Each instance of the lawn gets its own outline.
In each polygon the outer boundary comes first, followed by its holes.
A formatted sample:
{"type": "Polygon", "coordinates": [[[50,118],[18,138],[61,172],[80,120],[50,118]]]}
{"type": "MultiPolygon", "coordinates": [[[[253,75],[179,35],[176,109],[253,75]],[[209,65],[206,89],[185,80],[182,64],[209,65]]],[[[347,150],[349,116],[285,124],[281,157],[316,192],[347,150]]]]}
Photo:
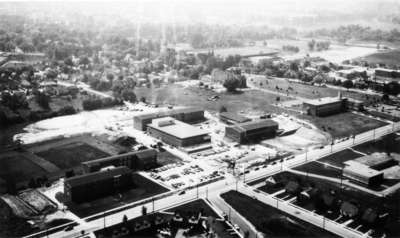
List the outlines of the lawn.
{"type": "Polygon", "coordinates": [[[320,228],[285,213],[277,209],[236,191],[230,191],[221,195],[221,197],[239,213],[255,226],[258,230],[266,234],[266,236],[277,237],[338,237],[333,234],[320,228]]]}
{"type": "Polygon", "coordinates": [[[83,162],[101,158],[108,156],[110,155],[101,150],[89,145],[90,144],[74,142],[69,144],[64,145],[47,150],[36,153],[39,156],[54,164],[61,169],[68,169],[73,168],[79,166],[83,162]]]}
{"type": "Polygon", "coordinates": [[[353,148],[356,150],[367,154],[371,154],[377,152],[381,152],[379,153],[385,152],[387,151],[396,153],[400,153],[400,136],[393,134],[386,136],[380,140],[367,142],[356,146],[353,148]]]}
{"type": "Polygon", "coordinates": [[[134,185],[132,188],[120,194],[121,196],[117,195],[113,196],[109,196],[85,203],[78,204],[72,203],[68,205],[69,209],[75,214],[82,218],[85,217],[124,205],[154,196],[168,191],[165,187],[153,182],[137,173],[133,173],[132,178],[134,185]]]}
{"type": "Polygon", "coordinates": [[[399,65],[400,63],[400,50],[389,50],[391,51],[379,52],[368,55],[364,57],[357,58],[357,60],[367,61],[368,63],[373,64],[378,64],[395,65],[399,65]]]}
{"type": "Polygon", "coordinates": [[[334,138],[340,138],[358,134],[369,131],[389,124],[384,122],[364,116],[355,114],[350,112],[345,113],[341,113],[325,117],[315,117],[308,115],[301,115],[300,117],[311,122],[320,129],[325,131],[330,134],[334,138]]]}
{"type": "Polygon", "coordinates": [[[212,216],[213,217],[219,217],[219,216],[204,200],[200,199],[193,201],[167,210],[167,212],[178,212],[182,215],[184,216],[189,215],[195,213],[201,212],[204,217],[212,216]]]}
{"type": "Polygon", "coordinates": [[[339,167],[344,167],[344,162],[358,158],[363,156],[363,154],[355,152],[355,151],[349,149],[345,149],[345,150],[340,151],[322,158],[318,161],[323,162],[325,162],[332,165],[339,167]]]}
{"type": "MultiPolygon", "coordinates": [[[[350,91],[334,89],[334,88],[314,86],[314,85],[303,84],[289,81],[285,79],[268,79],[264,76],[253,76],[253,81],[254,85],[266,89],[283,93],[288,93],[289,97],[298,96],[304,98],[311,99],[315,99],[323,97],[333,97],[337,96],[339,91],[341,91],[343,96],[365,101],[367,95],[359,93],[350,91]],[[280,88],[280,90],[277,90],[276,87],[280,88]]],[[[371,99],[376,96],[368,95],[368,99],[371,99]]]]}
{"type": "MultiPolygon", "coordinates": [[[[217,93],[213,91],[199,88],[195,86],[190,86],[186,88],[182,86],[174,84],[170,84],[159,88],[147,88],[143,87],[134,89],[138,98],[144,96],[149,103],[154,103],[162,105],[166,105],[170,104],[174,105],[191,106],[195,106],[203,108],[208,111],[217,112],[221,106],[225,106],[228,111],[236,113],[241,111],[245,112],[258,111],[264,113],[278,112],[280,109],[270,104],[276,103],[276,95],[256,90],[250,90],[235,94],[231,93],[217,93]],[[217,95],[221,98],[216,101],[209,101],[206,99],[214,95],[217,95]]],[[[285,97],[280,97],[281,101],[289,99],[285,97]]]]}
{"type": "Polygon", "coordinates": [[[320,175],[329,177],[340,178],[341,176],[341,170],[331,166],[327,165],[314,161],[294,168],[296,170],[307,173],[320,175]]]}
{"type": "Polygon", "coordinates": [[[47,175],[47,171],[33,162],[28,158],[20,154],[8,157],[0,158],[0,177],[7,181],[18,183],[28,181],[32,178],[36,178],[45,175],[47,175]]]}

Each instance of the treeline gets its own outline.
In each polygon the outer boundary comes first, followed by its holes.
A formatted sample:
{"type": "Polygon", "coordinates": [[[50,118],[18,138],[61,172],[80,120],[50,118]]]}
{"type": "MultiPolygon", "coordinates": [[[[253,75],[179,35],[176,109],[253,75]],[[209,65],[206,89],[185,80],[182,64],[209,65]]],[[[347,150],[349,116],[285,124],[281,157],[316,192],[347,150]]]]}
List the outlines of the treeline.
{"type": "Polygon", "coordinates": [[[283,47],[282,45],[282,50],[285,51],[289,52],[298,53],[300,51],[299,47],[290,45],[284,45],[283,47]]]}
{"type": "Polygon", "coordinates": [[[388,31],[379,29],[373,29],[369,27],[364,27],[360,25],[356,25],[352,24],[354,25],[341,26],[337,28],[333,29],[319,29],[309,33],[308,36],[311,37],[328,37],[336,40],[340,42],[345,43],[349,40],[353,39],[353,40],[376,41],[380,42],[381,41],[385,41],[392,42],[400,40],[400,33],[397,29],[393,29],[388,31]]]}

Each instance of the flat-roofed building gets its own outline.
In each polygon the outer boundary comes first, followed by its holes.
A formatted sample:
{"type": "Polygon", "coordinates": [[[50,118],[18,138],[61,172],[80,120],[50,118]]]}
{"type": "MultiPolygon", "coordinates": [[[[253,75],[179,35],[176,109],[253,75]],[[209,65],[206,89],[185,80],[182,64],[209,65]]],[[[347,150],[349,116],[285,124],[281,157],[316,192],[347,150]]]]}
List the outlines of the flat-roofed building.
{"type": "Polygon", "coordinates": [[[201,144],[210,143],[211,139],[209,133],[197,127],[188,124],[171,117],[165,117],[161,118],[153,119],[151,123],[147,125],[147,132],[152,136],[170,145],[178,147],[184,147],[197,145],[201,144]]]}
{"type": "Polygon", "coordinates": [[[132,170],[145,170],[153,168],[157,165],[157,151],[153,149],[147,149],[121,154],[107,157],[89,161],[83,162],[82,165],[84,172],[89,173],[101,170],[103,168],[111,166],[117,167],[120,166],[125,166],[132,170]]]}
{"type": "Polygon", "coordinates": [[[380,171],[375,170],[362,163],[358,162],[354,160],[350,160],[345,162],[345,166],[343,170],[343,176],[344,176],[352,180],[369,186],[378,185],[382,183],[384,178],[384,173],[380,171]]]}
{"type": "Polygon", "coordinates": [[[198,122],[204,120],[204,110],[197,108],[193,107],[189,107],[187,108],[173,109],[165,111],[162,111],[154,113],[150,113],[139,115],[134,117],[134,128],[144,131],[147,129],[147,125],[151,123],[153,119],[155,119],[165,117],[172,117],[178,120],[188,123],[193,123],[198,122]]]}
{"type": "Polygon", "coordinates": [[[275,137],[277,131],[279,127],[278,123],[272,120],[267,119],[263,120],[253,121],[237,124],[232,126],[225,127],[225,136],[230,139],[236,142],[240,143],[244,143],[254,141],[258,141],[263,139],[275,137]]]}
{"type": "Polygon", "coordinates": [[[228,124],[241,123],[247,122],[252,120],[248,118],[234,113],[228,112],[222,112],[218,114],[220,115],[219,116],[220,120],[228,124]]]}
{"type": "Polygon", "coordinates": [[[303,106],[309,115],[318,116],[326,116],[339,113],[343,111],[344,107],[344,104],[342,99],[338,97],[326,97],[322,98],[310,100],[303,102],[303,106]]]}
{"type": "Polygon", "coordinates": [[[393,166],[398,165],[398,162],[391,157],[389,156],[385,153],[373,153],[375,154],[368,155],[355,159],[356,162],[363,164],[372,169],[377,170],[383,170],[393,166]]]}
{"type": "Polygon", "coordinates": [[[67,201],[71,201],[77,203],[87,202],[104,197],[104,196],[111,195],[126,189],[132,184],[132,173],[130,169],[126,167],[117,167],[117,168],[105,170],[73,177],[65,179],[64,184],[64,193],[67,199],[67,201]]]}
{"type": "Polygon", "coordinates": [[[383,68],[378,68],[376,69],[375,70],[375,79],[381,81],[385,82],[398,81],[400,80],[400,71],[396,70],[387,69],[383,68]]]}

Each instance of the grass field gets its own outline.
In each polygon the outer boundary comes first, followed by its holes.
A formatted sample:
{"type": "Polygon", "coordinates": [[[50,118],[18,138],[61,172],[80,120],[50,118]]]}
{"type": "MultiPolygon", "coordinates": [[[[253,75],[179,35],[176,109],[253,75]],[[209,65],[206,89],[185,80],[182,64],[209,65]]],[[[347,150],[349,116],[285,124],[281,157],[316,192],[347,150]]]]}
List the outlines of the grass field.
{"type": "MultiPolygon", "coordinates": [[[[150,89],[142,87],[135,90],[135,92],[138,98],[144,96],[149,103],[154,103],[162,105],[166,105],[170,104],[174,105],[197,106],[216,113],[223,104],[230,112],[238,112],[242,111],[246,112],[253,111],[259,111],[265,113],[277,112],[278,108],[270,104],[276,103],[276,95],[263,92],[256,90],[252,90],[241,93],[234,94],[230,93],[217,93],[213,91],[203,89],[193,86],[185,88],[182,86],[174,84],[170,84],[160,88],[150,88],[150,89]],[[206,99],[214,95],[219,95],[220,99],[216,101],[209,101],[206,99]]],[[[281,100],[286,100],[289,98],[281,97],[281,100]]]]}
{"type": "Polygon", "coordinates": [[[400,50],[389,50],[391,51],[379,52],[368,55],[364,57],[357,58],[356,60],[359,60],[366,61],[371,64],[378,64],[395,65],[399,65],[400,63],[400,50]]]}
{"type": "Polygon", "coordinates": [[[283,212],[241,193],[234,191],[230,191],[221,195],[221,197],[239,213],[255,226],[260,231],[264,233],[269,237],[338,237],[331,233],[283,212]]]}
{"type": "Polygon", "coordinates": [[[387,125],[389,123],[384,122],[364,116],[359,115],[349,112],[347,112],[325,117],[315,117],[308,115],[300,115],[301,118],[309,121],[319,128],[319,129],[324,130],[328,133],[334,138],[338,138],[347,137],[351,135],[355,135],[387,125]]]}
{"type": "Polygon", "coordinates": [[[377,152],[381,152],[380,153],[388,151],[390,152],[399,153],[400,155],[400,136],[393,134],[391,134],[380,140],[367,142],[356,146],[353,148],[356,150],[364,153],[369,154],[377,152]]]}
{"type": "Polygon", "coordinates": [[[314,161],[294,168],[296,170],[307,173],[320,175],[329,177],[340,178],[341,176],[341,169],[340,169],[314,161]]]}
{"type": "Polygon", "coordinates": [[[110,155],[88,144],[84,143],[79,143],[75,142],[72,143],[53,148],[48,150],[36,153],[39,156],[54,164],[61,169],[68,169],[73,168],[79,166],[83,162],[101,158],[105,157],[110,155]]]}
{"type": "Polygon", "coordinates": [[[7,181],[12,181],[16,183],[25,182],[23,181],[28,181],[32,178],[36,178],[45,175],[47,175],[47,171],[36,164],[29,159],[22,155],[18,154],[18,155],[8,157],[0,158],[0,177],[7,181]]]}
{"type": "Polygon", "coordinates": [[[168,191],[169,190],[158,184],[153,182],[137,173],[132,174],[132,180],[134,185],[131,189],[121,193],[121,197],[116,194],[115,196],[109,196],[95,200],[90,202],[78,204],[72,203],[68,205],[69,208],[72,212],[80,217],[86,217],[98,213],[130,203],[151,197],[168,191]]]}
{"type": "Polygon", "coordinates": [[[349,160],[352,160],[363,156],[363,154],[361,154],[349,149],[344,149],[346,150],[343,150],[325,157],[324,157],[319,160],[321,162],[325,162],[332,165],[339,167],[344,167],[344,165],[343,163],[349,160]]]}
{"type": "MultiPolygon", "coordinates": [[[[289,96],[298,96],[304,98],[311,99],[315,99],[323,97],[332,97],[337,96],[339,91],[341,91],[343,96],[365,101],[367,95],[359,93],[350,91],[334,89],[334,88],[316,86],[291,82],[285,79],[268,79],[264,76],[254,76],[252,77],[248,77],[253,79],[254,85],[258,87],[279,92],[288,93],[289,96]],[[276,87],[283,89],[283,90],[276,91],[276,87]],[[287,91],[290,87],[291,89],[287,91]]],[[[381,98],[377,96],[368,95],[368,100],[376,97],[381,98]]]]}

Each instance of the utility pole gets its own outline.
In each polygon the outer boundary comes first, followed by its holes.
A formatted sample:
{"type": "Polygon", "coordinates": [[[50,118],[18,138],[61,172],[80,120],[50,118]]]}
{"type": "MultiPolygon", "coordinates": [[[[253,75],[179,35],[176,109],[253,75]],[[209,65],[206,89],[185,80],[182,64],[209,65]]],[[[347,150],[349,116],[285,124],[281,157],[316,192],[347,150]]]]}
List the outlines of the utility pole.
{"type": "Polygon", "coordinates": [[[154,214],[155,210],[155,200],[153,196],[152,198],[152,211],[154,214]]]}
{"type": "Polygon", "coordinates": [[[103,227],[105,230],[106,226],[106,216],[104,211],[103,213],[103,223],[104,227],[103,227]]]}
{"type": "Polygon", "coordinates": [[[206,199],[208,199],[208,187],[206,187],[206,199]]]}
{"type": "Polygon", "coordinates": [[[196,197],[199,198],[199,186],[200,185],[196,184],[196,197]]]}

